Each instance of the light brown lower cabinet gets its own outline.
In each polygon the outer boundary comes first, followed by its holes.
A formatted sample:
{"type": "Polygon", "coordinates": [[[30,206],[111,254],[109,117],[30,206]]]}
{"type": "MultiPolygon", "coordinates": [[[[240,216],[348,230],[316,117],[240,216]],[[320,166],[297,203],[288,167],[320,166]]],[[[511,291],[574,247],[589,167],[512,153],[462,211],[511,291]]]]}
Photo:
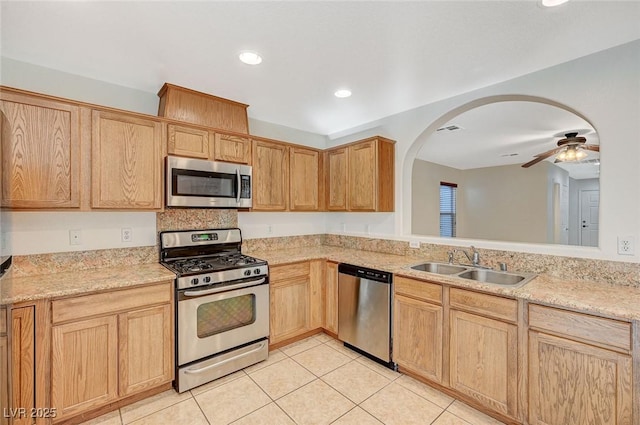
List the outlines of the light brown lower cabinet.
{"type": "Polygon", "coordinates": [[[270,268],[270,344],[275,344],[293,338],[322,327],[323,320],[322,283],[324,279],[324,260],[309,261],[285,265],[274,266],[270,268]]]}
{"type": "Polygon", "coordinates": [[[328,331],[336,335],[338,334],[338,263],[331,262],[327,262],[325,272],[324,303],[325,310],[324,315],[324,328],[328,331]]]}
{"type": "Polygon", "coordinates": [[[51,403],[57,410],[56,422],[90,411],[126,397],[171,382],[173,378],[173,321],[172,309],[173,285],[171,281],[154,285],[61,299],[52,301],[53,319],[52,334],[51,403]]]}
{"type": "Polygon", "coordinates": [[[638,403],[638,395],[633,395],[633,370],[631,353],[631,327],[629,323],[536,305],[529,305],[529,321],[529,423],[533,425],[580,425],[584,424],[621,425],[637,424],[639,420],[633,421],[633,402],[638,403]]]}
{"type": "Polygon", "coordinates": [[[394,359],[400,366],[429,379],[437,383],[441,383],[443,363],[442,355],[443,309],[441,305],[437,305],[417,300],[396,294],[394,301],[395,314],[394,321],[394,340],[393,351],[394,359]]]}
{"type": "Polygon", "coordinates": [[[517,337],[517,325],[490,318],[451,309],[450,314],[450,387],[476,400],[483,405],[508,416],[515,417],[517,413],[517,368],[518,364],[517,337]]]}
{"type": "Polygon", "coordinates": [[[35,307],[30,306],[11,309],[11,350],[10,354],[12,368],[11,395],[11,408],[24,410],[18,410],[18,414],[11,415],[14,425],[25,425],[34,423],[30,413],[35,406],[35,307]]]}
{"type": "Polygon", "coordinates": [[[56,407],[59,418],[72,416],[104,405],[118,398],[118,316],[104,316],[52,327],[52,406],[56,407]]]}

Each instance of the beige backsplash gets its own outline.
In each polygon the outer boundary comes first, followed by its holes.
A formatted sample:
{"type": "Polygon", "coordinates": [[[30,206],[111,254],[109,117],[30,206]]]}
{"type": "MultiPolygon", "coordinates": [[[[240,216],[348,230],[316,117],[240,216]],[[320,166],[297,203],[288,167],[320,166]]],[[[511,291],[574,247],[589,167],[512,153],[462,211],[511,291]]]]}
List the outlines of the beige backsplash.
{"type": "MultiPolygon", "coordinates": [[[[599,281],[630,286],[640,287],[640,264],[634,263],[609,261],[485,249],[479,249],[481,264],[494,268],[501,262],[505,262],[510,270],[528,272],[541,273],[560,278],[599,281]]],[[[14,256],[12,271],[13,276],[22,276],[109,267],[117,265],[132,265],[158,262],[159,252],[158,245],[150,247],[125,248],[19,256],[14,256]]],[[[392,240],[329,234],[308,235],[251,239],[244,239],[243,250],[252,251],[274,250],[287,248],[320,246],[324,245],[401,255],[436,261],[447,261],[447,252],[456,247],[424,243],[418,248],[410,248],[408,242],[392,240]]],[[[171,209],[157,214],[157,231],[203,229],[237,227],[238,219],[237,211],[232,209],[171,209]]],[[[456,257],[457,262],[464,258],[456,257]]]]}

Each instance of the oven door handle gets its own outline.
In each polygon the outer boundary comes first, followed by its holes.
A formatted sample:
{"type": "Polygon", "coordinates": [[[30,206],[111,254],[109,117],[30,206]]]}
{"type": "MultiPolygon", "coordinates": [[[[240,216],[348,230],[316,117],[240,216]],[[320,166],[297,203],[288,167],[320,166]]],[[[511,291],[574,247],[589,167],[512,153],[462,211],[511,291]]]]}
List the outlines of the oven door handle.
{"type": "Polygon", "coordinates": [[[186,374],[197,374],[205,372],[210,369],[220,366],[229,362],[237,360],[259,351],[263,349],[265,342],[261,342],[259,346],[251,350],[234,357],[229,358],[219,362],[197,369],[187,369],[183,372],[186,374]]]}
{"type": "Polygon", "coordinates": [[[241,193],[241,188],[242,190],[241,184],[241,180],[240,171],[238,167],[236,170],[237,190],[236,202],[239,204],[240,203],[241,193]]]}
{"type": "Polygon", "coordinates": [[[238,289],[242,288],[261,284],[265,282],[266,278],[262,278],[256,280],[248,281],[232,285],[217,288],[208,290],[192,291],[185,291],[183,295],[190,297],[200,296],[212,294],[229,291],[229,290],[238,289]]]}

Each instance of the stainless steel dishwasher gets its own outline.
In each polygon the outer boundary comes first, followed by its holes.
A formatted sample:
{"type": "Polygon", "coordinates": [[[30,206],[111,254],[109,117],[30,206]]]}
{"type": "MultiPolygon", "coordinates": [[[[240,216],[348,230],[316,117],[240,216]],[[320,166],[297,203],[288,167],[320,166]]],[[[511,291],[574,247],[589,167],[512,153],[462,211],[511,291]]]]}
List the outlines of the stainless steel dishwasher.
{"type": "Polygon", "coordinates": [[[392,277],[390,273],[342,263],[338,267],[338,338],[347,346],[395,370],[391,355],[392,346],[391,321],[391,292],[392,277]]]}

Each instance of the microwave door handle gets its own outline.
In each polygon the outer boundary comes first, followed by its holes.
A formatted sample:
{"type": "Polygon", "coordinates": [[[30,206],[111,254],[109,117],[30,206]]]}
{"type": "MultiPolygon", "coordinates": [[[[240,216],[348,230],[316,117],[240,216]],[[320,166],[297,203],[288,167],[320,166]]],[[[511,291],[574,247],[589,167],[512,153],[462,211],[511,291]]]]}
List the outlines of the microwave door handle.
{"type": "Polygon", "coordinates": [[[236,201],[239,205],[240,202],[241,192],[241,181],[240,170],[236,168],[237,191],[236,201]]]}

